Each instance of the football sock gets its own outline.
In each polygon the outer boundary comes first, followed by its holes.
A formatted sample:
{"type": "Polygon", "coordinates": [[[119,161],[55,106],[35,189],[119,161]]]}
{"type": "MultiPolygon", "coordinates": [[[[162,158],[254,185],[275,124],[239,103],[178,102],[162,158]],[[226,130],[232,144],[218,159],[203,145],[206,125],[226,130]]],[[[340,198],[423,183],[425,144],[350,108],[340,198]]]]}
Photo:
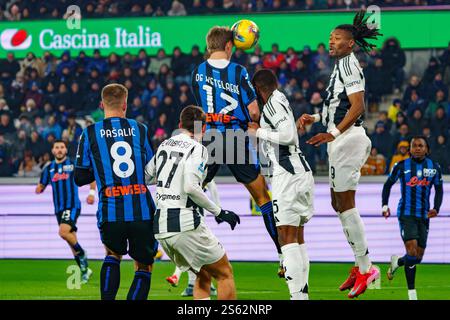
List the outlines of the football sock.
{"type": "Polygon", "coordinates": [[[101,279],[101,300],[114,300],[118,291],[120,283],[120,260],[119,260],[112,256],[106,256],[102,265],[100,277],[101,279]]]}
{"type": "Polygon", "coordinates": [[[143,271],[137,271],[136,270],[134,279],[130,288],[127,296],[127,300],[147,300],[150,289],[151,281],[151,272],[143,271]]]}
{"type": "Polygon", "coordinates": [[[187,271],[188,273],[188,285],[190,285],[194,286],[195,284],[195,283],[197,276],[193,271],[189,270],[187,271]]]}
{"type": "Polygon", "coordinates": [[[298,243],[291,243],[280,247],[283,253],[284,259],[285,277],[289,290],[291,296],[291,300],[300,300],[302,297],[301,293],[305,285],[305,280],[303,274],[303,261],[300,249],[298,243]]]}
{"type": "Polygon", "coordinates": [[[278,242],[278,233],[276,228],[274,216],[273,212],[273,208],[272,201],[270,201],[265,204],[261,206],[260,207],[264,222],[266,228],[276,247],[279,254],[282,253],[281,250],[280,246],[278,242]]]}
{"type": "Polygon", "coordinates": [[[77,242],[76,244],[72,246],[73,250],[78,254],[76,255],[83,256],[85,253],[83,249],[79,243],[77,242]]]}
{"type": "Polygon", "coordinates": [[[405,260],[405,274],[407,282],[408,289],[411,290],[415,289],[415,282],[416,268],[416,264],[420,262],[416,257],[408,255],[406,255],[405,260]]]}
{"type": "Polygon", "coordinates": [[[75,255],[74,258],[76,262],[80,269],[81,269],[81,265],[80,258],[78,255],[75,255]]]}
{"type": "Polygon", "coordinates": [[[403,266],[405,265],[405,261],[406,255],[404,256],[399,258],[397,262],[398,264],[398,266],[403,266]]]}
{"type": "Polygon", "coordinates": [[[302,258],[303,265],[302,263],[303,269],[302,268],[303,273],[303,277],[305,282],[305,285],[302,291],[304,294],[308,294],[308,290],[309,272],[310,264],[309,257],[307,251],[306,244],[300,244],[299,246],[302,258]]]}
{"type": "Polygon", "coordinates": [[[173,275],[177,276],[178,280],[180,279],[182,273],[181,269],[176,266],[174,271],[173,275]]]}
{"type": "Polygon", "coordinates": [[[368,254],[368,246],[365,234],[364,225],[362,220],[357,209],[353,208],[343,212],[339,215],[344,232],[356,258],[356,262],[359,268],[359,273],[364,274],[369,271],[371,264],[368,254]]]}

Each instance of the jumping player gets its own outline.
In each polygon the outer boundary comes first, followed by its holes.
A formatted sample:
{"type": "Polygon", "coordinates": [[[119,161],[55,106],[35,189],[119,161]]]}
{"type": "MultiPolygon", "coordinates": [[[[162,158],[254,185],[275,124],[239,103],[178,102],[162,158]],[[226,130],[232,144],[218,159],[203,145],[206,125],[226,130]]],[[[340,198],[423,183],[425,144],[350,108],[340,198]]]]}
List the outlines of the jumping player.
{"type": "MultiPolygon", "coordinates": [[[[68,151],[66,143],[61,140],[56,140],[53,144],[52,149],[52,153],[55,159],[44,168],[41,174],[40,180],[35,191],[37,195],[44,191],[48,184],[52,184],[53,198],[55,213],[59,227],[59,236],[68,243],[74,256],[75,261],[80,268],[82,277],[82,283],[87,283],[93,271],[88,266],[86,251],[80,245],[77,238],[77,230],[76,223],[81,211],[81,204],[78,194],[78,188],[74,181],[74,164],[67,156],[68,151]]],[[[88,204],[92,205],[95,200],[95,183],[91,183],[89,195],[86,200],[88,204]]]]}
{"type": "Polygon", "coordinates": [[[99,205],[97,213],[98,225],[102,241],[106,250],[106,254],[101,271],[101,300],[114,300],[120,285],[120,264],[122,256],[128,253],[135,260],[135,276],[127,296],[127,300],[146,300],[150,289],[152,267],[158,244],[154,238],[152,221],[155,209],[154,203],[145,182],[144,168],[153,155],[148,130],[146,126],[130,119],[125,119],[128,91],[124,86],[117,84],[109,84],[103,88],[101,95],[101,106],[105,112],[105,119],[89,126],[84,129],[78,146],[75,177],[76,185],[84,185],[96,179],[99,195],[99,205]]]}
{"type": "Polygon", "coordinates": [[[244,133],[237,140],[227,141],[227,132],[242,133],[247,129],[247,123],[251,121],[259,122],[260,114],[254,90],[245,67],[230,61],[233,47],[233,34],[229,28],[216,26],[210,29],[206,37],[207,49],[209,58],[195,68],[192,74],[192,90],[198,105],[202,107],[206,114],[207,130],[202,142],[207,146],[220,133],[223,144],[216,149],[214,155],[210,153],[210,158],[216,157],[218,161],[211,160],[208,164],[208,174],[205,180],[205,185],[213,179],[222,164],[226,164],[236,180],[246,187],[261,210],[266,228],[276,247],[280,260],[279,276],[283,277],[283,270],[281,266],[282,256],[273,214],[273,207],[264,178],[260,173],[260,169],[256,157],[252,155],[251,147],[249,141],[244,139],[244,133]],[[243,157],[242,161],[236,161],[238,157],[243,157]],[[243,146],[241,151],[237,149],[239,145],[243,146]],[[227,161],[229,157],[231,161],[227,161]]]}
{"type": "Polygon", "coordinates": [[[308,286],[309,260],[304,239],[304,226],[313,215],[313,204],[314,182],[311,169],[304,157],[299,147],[299,141],[293,112],[285,95],[278,90],[278,80],[273,72],[268,69],[263,69],[256,72],[252,81],[262,108],[261,127],[255,122],[248,123],[248,133],[271,143],[268,149],[268,155],[273,165],[273,172],[271,181],[273,201],[275,209],[274,214],[284,260],[285,278],[287,282],[292,300],[308,300],[308,286]]]}
{"type": "Polygon", "coordinates": [[[406,253],[402,258],[395,255],[391,257],[391,263],[387,273],[388,280],[392,280],[395,272],[400,266],[404,266],[408,289],[408,294],[409,300],[417,300],[417,294],[415,288],[415,283],[416,265],[422,261],[426,247],[430,221],[429,219],[437,216],[443,199],[443,181],[440,166],[435,162],[429,158],[430,150],[426,138],[421,136],[415,136],[410,143],[410,158],[396,163],[390,175],[384,185],[382,196],[382,214],[387,219],[390,215],[390,210],[388,206],[390,191],[395,182],[400,179],[401,187],[401,198],[398,205],[397,212],[401,234],[406,249],[406,253]],[[433,185],[435,189],[434,207],[431,209],[429,200],[431,191],[433,185]]]}
{"type": "Polygon", "coordinates": [[[316,146],[328,142],[329,172],[332,206],[339,216],[346,237],[354,253],[356,266],[351,269],[349,278],[339,287],[341,291],[351,289],[348,297],[353,298],[363,293],[371,282],[379,278],[379,269],[371,264],[363,222],[355,205],[355,195],[361,169],[370,154],[371,143],[364,130],[361,117],[365,110],[364,99],[365,81],[362,69],[353,52],[353,47],[357,45],[366,52],[375,46],[368,43],[365,39],[376,39],[380,31],[376,28],[369,28],[364,9],[356,14],[352,25],[348,24],[339,25],[331,32],[329,42],[330,56],[336,58],[335,64],[327,90],[327,97],[324,101],[322,113],[313,115],[303,114],[298,121],[299,128],[321,120],[328,129],[328,133],[319,133],[306,142],[316,146]]]}
{"type": "Polygon", "coordinates": [[[206,175],[206,166],[208,159],[208,153],[206,149],[199,141],[204,131],[205,115],[201,108],[194,106],[188,106],[182,110],[180,117],[180,133],[162,142],[153,158],[144,169],[149,180],[155,180],[157,191],[157,210],[155,215],[154,228],[155,237],[159,240],[165,251],[174,263],[183,271],[191,270],[197,274],[194,290],[194,300],[210,300],[211,276],[217,280],[217,292],[219,300],[236,299],[235,287],[232,269],[224,250],[218,240],[212,233],[204,221],[203,217],[198,211],[199,206],[214,214],[219,221],[224,221],[230,224],[232,231],[240,221],[239,216],[233,212],[221,209],[205,195],[201,186],[206,175]],[[196,131],[196,123],[200,125],[196,131]]]}

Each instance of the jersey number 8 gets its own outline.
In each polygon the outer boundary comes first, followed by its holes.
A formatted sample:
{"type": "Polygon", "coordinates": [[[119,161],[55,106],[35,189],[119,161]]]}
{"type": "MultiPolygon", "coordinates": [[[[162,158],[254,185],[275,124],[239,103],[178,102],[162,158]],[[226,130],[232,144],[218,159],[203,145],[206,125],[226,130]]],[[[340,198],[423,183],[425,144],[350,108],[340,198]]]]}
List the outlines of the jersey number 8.
{"type": "Polygon", "coordinates": [[[121,178],[128,178],[133,174],[135,169],[135,165],[131,159],[132,153],[132,149],[130,145],[125,141],[117,141],[112,145],[110,150],[111,156],[114,160],[113,165],[113,170],[116,175],[121,178]],[[119,148],[125,149],[125,153],[121,154],[118,153],[119,148]],[[124,163],[126,165],[126,169],[122,170],[124,163]],[[121,167],[122,164],[122,169],[121,167]]]}

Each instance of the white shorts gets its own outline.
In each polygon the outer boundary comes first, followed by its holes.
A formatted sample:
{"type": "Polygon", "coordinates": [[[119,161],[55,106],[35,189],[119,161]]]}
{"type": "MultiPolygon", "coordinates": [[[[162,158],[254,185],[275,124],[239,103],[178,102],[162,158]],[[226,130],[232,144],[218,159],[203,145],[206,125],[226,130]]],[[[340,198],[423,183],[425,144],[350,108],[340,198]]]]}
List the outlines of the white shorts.
{"type": "Polygon", "coordinates": [[[336,192],[343,192],[351,190],[356,190],[361,174],[360,172],[362,167],[366,162],[371,150],[371,141],[367,136],[363,127],[355,127],[353,126],[327,145],[327,149],[329,158],[329,175],[330,187],[336,192]]]}
{"type": "Polygon", "coordinates": [[[314,180],[311,171],[300,174],[292,174],[288,172],[277,175],[272,178],[272,195],[275,221],[277,227],[286,225],[291,226],[302,226],[309,221],[313,214],[314,180]]]}
{"type": "Polygon", "coordinates": [[[199,226],[194,230],[179,233],[171,237],[158,240],[166,253],[170,258],[183,272],[190,269],[197,273],[205,265],[213,264],[221,259],[225,254],[223,247],[215,236],[204,222],[201,222],[199,226]]]}

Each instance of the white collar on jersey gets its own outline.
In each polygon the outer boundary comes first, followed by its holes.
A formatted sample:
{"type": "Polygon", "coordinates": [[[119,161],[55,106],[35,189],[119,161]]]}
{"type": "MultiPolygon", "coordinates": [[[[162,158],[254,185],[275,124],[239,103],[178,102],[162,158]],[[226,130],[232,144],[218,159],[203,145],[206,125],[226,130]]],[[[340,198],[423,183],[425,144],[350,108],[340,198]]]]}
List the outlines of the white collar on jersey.
{"type": "Polygon", "coordinates": [[[207,62],[212,66],[216,68],[223,68],[227,67],[230,62],[229,60],[225,59],[208,59],[207,62]]]}

